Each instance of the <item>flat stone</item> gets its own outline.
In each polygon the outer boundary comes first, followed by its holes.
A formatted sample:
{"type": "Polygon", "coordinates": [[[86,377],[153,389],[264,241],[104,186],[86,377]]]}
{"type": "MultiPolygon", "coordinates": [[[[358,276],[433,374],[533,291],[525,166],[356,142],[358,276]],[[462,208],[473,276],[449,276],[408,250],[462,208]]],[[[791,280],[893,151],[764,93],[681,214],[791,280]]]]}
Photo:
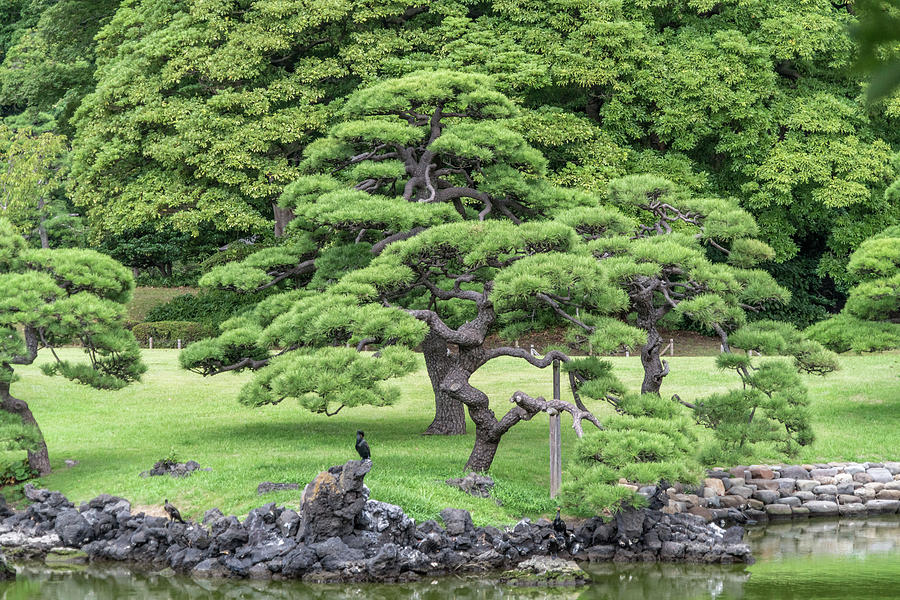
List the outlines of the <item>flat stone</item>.
{"type": "Polygon", "coordinates": [[[685,503],[688,507],[697,506],[699,503],[699,499],[697,495],[691,494],[676,494],[671,498],[676,501],[685,503]]]}
{"type": "Polygon", "coordinates": [[[837,487],[834,485],[820,485],[813,489],[812,492],[817,495],[824,494],[833,495],[837,495],[837,487]]]}
{"type": "Polygon", "coordinates": [[[884,489],[885,483],[877,482],[864,483],[864,487],[873,491],[877,493],[883,489],[884,489]]]}
{"type": "Polygon", "coordinates": [[[782,504],[770,504],[765,507],[766,514],[771,518],[776,518],[791,517],[793,513],[792,507],[782,504]]]}
{"type": "Polygon", "coordinates": [[[768,521],[768,514],[763,510],[758,510],[749,508],[744,511],[744,513],[748,518],[756,521],[759,523],[764,523],[768,521]]]}
{"type": "Polygon", "coordinates": [[[852,504],[839,505],[839,513],[841,517],[864,517],[868,515],[868,510],[865,504],[859,503],[852,504]]]}
{"type": "Polygon", "coordinates": [[[837,498],[836,494],[816,494],[815,500],[819,501],[836,502],[837,498]]]}
{"type": "Polygon", "coordinates": [[[820,483],[820,485],[831,485],[835,484],[835,478],[831,476],[816,476],[812,478],[820,483]]]}
{"type": "Polygon", "coordinates": [[[862,500],[870,500],[875,498],[876,494],[874,490],[868,488],[862,487],[854,490],[854,495],[858,497],[862,500]]]}
{"type": "Polygon", "coordinates": [[[750,498],[754,490],[747,486],[736,485],[738,486],[734,486],[728,490],[728,495],[736,495],[740,496],[744,498],[750,498]]]}
{"type": "Polygon", "coordinates": [[[751,479],[765,479],[767,480],[776,478],[773,470],[768,467],[764,466],[757,465],[750,467],[751,479]]]}
{"type": "Polygon", "coordinates": [[[691,514],[697,515],[701,517],[707,522],[711,522],[714,518],[713,512],[709,509],[704,507],[699,506],[695,506],[690,508],[687,512],[691,514]]]}
{"type": "Polygon", "coordinates": [[[757,490],[766,490],[775,491],[779,490],[779,484],[776,480],[772,479],[751,479],[748,484],[756,486],[757,490]]]}
{"type": "Polygon", "coordinates": [[[745,466],[739,466],[729,469],[728,471],[732,476],[733,478],[737,478],[746,479],[745,474],[749,472],[749,468],[745,466]]]}
{"type": "Polygon", "coordinates": [[[896,480],[895,481],[889,482],[885,484],[883,489],[888,490],[900,490],[900,481],[896,480]]]}
{"type": "Polygon", "coordinates": [[[810,471],[810,477],[814,479],[817,477],[834,477],[838,472],[838,468],[831,467],[829,468],[815,468],[810,471]]]}
{"type": "Polygon", "coordinates": [[[865,484],[873,481],[873,477],[863,470],[862,472],[858,472],[853,474],[853,481],[859,482],[865,484]]]}
{"type": "Polygon", "coordinates": [[[834,478],[836,485],[839,485],[849,483],[853,481],[852,474],[844,473],[838,473],[834,478]]]}
{"type": "Polygon", "coordinates": [[[801,479],[804,480],[809,479],[809,471],[800,466],[786,466],[781,468],[781,478],[801,479]]]}
{"type": "Polygon", "coordinates": [[[900,490],[890,489],[884,489],[876,494],[876,498],[880,500],[900,500],[900,490]]]}
{"type": "Polygon", "coordinates": [[[852,494],[855,488],[854,484],[852,482],[846,483],[838,485],[836,487],[837,494],[852,494]]]}
{"type": "Polygon", "coordinates": [[[805,502],[808,501],[815,500],[815,494],[809,491],[799,491],[795,492],[793,496],[805,502]]]}
{"type": "Polygon", "coordinates": [[[887,483],[893,480],[893,474],[887,469],[882,467],[882,468],[873,467],[868,469],[867,472],[872,477],[874,482],[887,483]]]}
{"type": "Polygon", "coordinates": [[[896,500],[888,500],[876,499],[874,500],[869,500],[865,505],[870,513],[875,513],[890,514],[898,512],[900,509],[900,501],[896,500]]]}
{"type": "Polygon", "coordinates": [[[793,518],[799,518],[808,517],[810,514],[810,510],[804,506],[791,506],[793,518]]]}
{"type": "Polygon", "coordinates": [[[801,491],[812,491],[816,487],[822,484],[815,480],[797,480],[796,482],[797,488],[801,491]]]}
{"type": "Polygon", "coordinates": [[[839,513],[838,505],[834,502],[826,501],[817,501],[806,502],[803,506],[809,509],[811,516],[837,516],[839,513]]]}
{"type": "Polygon", "coordinates": [[[746,504],[746,500],[743,496],[737,495],[727,495],[720,498],[720,504],[728,508],[738,508],[746,504]]]}
{"type": "Polygon", "coordinates": [[[847,465],[844,469],[844,473],[848,474],[852,476],[858,473],[865,472],[865,468],[861,465],[857,464],[847,465]]]}
{"type": "Polygon", "coordinates": [[[894,475],[900,475],[900,462],[896,462],[890,461],[892,462],[884,462],[884,466],[888,471],[894,475]]]}
{"type": "Polygon", "coordinates": [[[747,503],[752,509],[760,511],[764,510],[765,505],[762,501],[755,499],[748,499],[747,503]]]}
{"type": "Polygon", "coordinates": [[[716,495],[721,496],[725,496],[725,486],[723,480],[719,478],[712,477],[704,479],[703,483],[705,487],[714,491],[716,495]]]}
{"type": "Polygon", "coordinates": [[[776,501],[780,498],[780,494],[776,491],[761,489],[763,490],[758,490],[752,494],[752,498],[761,502],[765,504],[770,504],[776,501]]]}
{"type": "Polygon", "coordinates": [[[796,490],[796,479],[792,478],[787,478],[783,477],[773,480],[778,483],[778,489],[781,493],[785,494],[789,494],[796,490]]]}
{"type": "Polygon", "coordinates": [[[797,497],[793,496],[788,496],[786,497],[782,497],[774,501],[774,503],[779,504],[791,506],[801,506],[801,499],[797,497]]]}
{"type": "Polygon", "coordinates": [[[837,499],[839,504],[847,504],[862,503],[863,501],[861,497],[854,495],[840,494],[837,499]]]}

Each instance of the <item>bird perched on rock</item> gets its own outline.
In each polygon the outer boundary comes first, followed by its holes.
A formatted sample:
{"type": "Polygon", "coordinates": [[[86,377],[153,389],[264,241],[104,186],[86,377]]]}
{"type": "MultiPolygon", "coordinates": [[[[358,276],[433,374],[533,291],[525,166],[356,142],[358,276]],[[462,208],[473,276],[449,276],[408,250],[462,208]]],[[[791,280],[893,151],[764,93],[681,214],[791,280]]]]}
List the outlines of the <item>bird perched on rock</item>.
{"type": "Polygon", "coordinates": [[[552,522],[553,528],[556,533],[565,536],[567,533],[567,526],[565,522],[560,515],[560,507],[557,507],[557,511],[556,516],[552,522]]]}
{"type": "Polygon", "coordinates": [[[560,509],[558,506],[556,516],[551,523],[555,534],[550,536],[548,549],[553,557],[556,557],[559,551],[568,549],[568,536],[567,527],[560,515],[560,509]]]}
{"type": "Polygon", "coordinates": [[[164,509],[172,521],[177,521],[181,523],[185,523],[181,516],[179,510],[166,499],[164,501],[164,509]]]}
{"type": "Polygon", "coordinates": [[[357,430],[357,438],[356,442],[355,447],[360,456],[364,460],[370,460],[370,450],[369,446],[367,442],[364,438],[364,432],[361,430],[357,430]]]}

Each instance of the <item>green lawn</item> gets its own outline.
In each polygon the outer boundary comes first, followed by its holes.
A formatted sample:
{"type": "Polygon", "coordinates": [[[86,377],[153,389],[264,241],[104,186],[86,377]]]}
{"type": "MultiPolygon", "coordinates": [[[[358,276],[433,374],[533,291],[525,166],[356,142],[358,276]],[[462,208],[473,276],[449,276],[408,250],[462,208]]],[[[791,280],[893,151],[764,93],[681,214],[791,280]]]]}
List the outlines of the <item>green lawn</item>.
{"type": "MultiPolygon", "coordinates": [[[[102,493],[120,494],[139,506],[159,506],[167,497],[193,517],[216,505],[226,513],[239,514],[268,501],[297,506],[299,495],[296,491],[256,496],[258,482],[308,482],[323,468],[357,457],[353,447],[356,429],[365,429],[375,463],[367,481],[374,498],[398,504],[417,519],[433,518],[445,506],[470,509],[477,523],[503,523],[550,512],[555,504],[548,499],[548,462],[547,419],[539,418],[516,426],[503,440],[491,471],[502,506],[489,499],[474,499],[443,484],[444,479],[460,475],[474,439],[472,425],[467,436],[444,438],[417,435],[431,422],[432,398],[424,369],[399,381],[404,391],[401,401],[392,407],[347,409],[330,418],[305,412],[289,399],[280,405],[251,410],[236,403],[235,396],[246,375],[227,374],[205,379],[178,368],[176,350],[143,351],[149,370],[142,382],[117,392],[95,391],[61,379],[43,376],[35,365],[17,370],[23,378],[13,386],[13,394],[28,401],[46,436],[54,471],[39,484],[63,492],[76,503],[102,493]],[[164,477],[140,478],[139,473],[173,452],[181,461],[192,459],[214,470],[183,479],[164,477]],[[75,468],[66,469],[64,459],[81,461],[75,468]]],[[[900,459],[900,353],[841,357],[842,370],[825,378],[808,377],[818,439],[797,461],[900,459]]],[[[496,412],[507,411],[509,395],[518,388],[533,394],[550,395],[550,372],[503,360],[490,362],[475,378],[496,402],[496,412]]],[[[663,393],[679,393],[684,400],[735,384],[732,375],[715,370],[712,357],[675,357],[663,393]]],[[[641,375],[638,357],[612,359],[622,379],[637,386],[641,375]]],[[[576,438],[564,416],[563,449],[564,471],[576,438]]],[[[596,411],[603,415],[610,413],[605,405],[596,411]]],[[[79,350],[67,349],[62,354],[78,354],[79,350]]]]}

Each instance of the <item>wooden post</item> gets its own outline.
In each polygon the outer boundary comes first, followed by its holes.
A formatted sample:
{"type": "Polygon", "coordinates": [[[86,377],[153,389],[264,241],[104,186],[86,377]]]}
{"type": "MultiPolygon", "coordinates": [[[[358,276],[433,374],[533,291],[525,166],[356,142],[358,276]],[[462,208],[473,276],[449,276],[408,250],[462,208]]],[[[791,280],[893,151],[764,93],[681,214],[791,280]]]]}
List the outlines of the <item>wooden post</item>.
{"type": "MultiPolygon", "coordinates": [[[[550,497],[554,498],[558,495],[561,484],[561,439],[560,416],[557,410],[551,408],[548,412],[549,418],[550,468],[550,497]]],[[[560,400],[560,365],[559,360],[553,360],[553,396],[555,400],[560,400]]]]}
{"type": "Polygon", "coordinates": [[[153,350],[153,339],[152,337],[148,337],[148,343],[149,349],[153,350]]]}

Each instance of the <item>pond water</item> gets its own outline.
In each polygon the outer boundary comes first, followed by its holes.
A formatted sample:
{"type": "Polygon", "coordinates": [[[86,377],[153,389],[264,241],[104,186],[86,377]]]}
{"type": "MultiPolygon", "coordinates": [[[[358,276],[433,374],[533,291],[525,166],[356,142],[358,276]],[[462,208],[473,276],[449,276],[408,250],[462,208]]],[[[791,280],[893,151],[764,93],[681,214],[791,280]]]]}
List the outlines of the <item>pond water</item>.
{"type": "Polygon", "coordinates": [[[844,522],[815,520],[802,523],[777,524],[750,530],[747,536],[758,562],[751,567],[659,564],[595,565],[592,569],[593,584],[576,588],[512,588],[488,581],[451,578],[404,586],[368,585],[319,586],[282,582],[263,582],[242,580],[210,581],[136,573],[115,566],[61,571],[35,567],[21,568],[17,582],[0,585],[0,600],[36,599],[55,600],[83,599],[112,600],[287,598],[302,600],[369,600],[440,600],[452,598],[466,600],[537,599],[620,600],[693,600],[697,599],[746,600],[850,600],[900,598],[900,518],[894,516],[844,522]]]}

